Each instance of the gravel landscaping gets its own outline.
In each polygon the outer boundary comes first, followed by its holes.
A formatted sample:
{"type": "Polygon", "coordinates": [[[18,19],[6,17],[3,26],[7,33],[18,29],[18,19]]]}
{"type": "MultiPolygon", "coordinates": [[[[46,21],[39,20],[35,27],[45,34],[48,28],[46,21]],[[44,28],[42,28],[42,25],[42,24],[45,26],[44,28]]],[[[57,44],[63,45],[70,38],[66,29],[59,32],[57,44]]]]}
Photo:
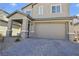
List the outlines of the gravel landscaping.
{"type": "Polygon", "coordinates": [[[79,44],[73,43],[67,40],[59,40],[45,39],[30,39],[32,38],[28,39],[26,37],[26,39],[14,45],[7,49],[2,51],[0,55],[5,56],[79,56],[79,44]]]}

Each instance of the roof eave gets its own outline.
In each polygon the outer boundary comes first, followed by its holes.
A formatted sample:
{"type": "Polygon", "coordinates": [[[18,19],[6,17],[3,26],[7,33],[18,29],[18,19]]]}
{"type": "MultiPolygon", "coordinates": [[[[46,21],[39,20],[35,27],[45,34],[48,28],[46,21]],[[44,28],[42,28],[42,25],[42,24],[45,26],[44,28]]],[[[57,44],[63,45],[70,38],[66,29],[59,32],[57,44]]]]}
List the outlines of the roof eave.
{"type": "Polygon", "coordinates": [[[37,4],[38,3],[31,3],[27,5],[20,9],[22,10],[27,7],[31,5],[33,5],[33,6],[37,4]]]}
{"type": "Polygon", "coordinates": [[[7,16],[7,18],[9,18],[13,15],[17,13],[19,13],[25,16],[27,16],[27,14],[21,12],[16,10],[16,11],[7,16]]]}
{"type": "Polygon", "coordinates": [[[68,17],[56,17],[52,18],[54,17],[50,18],[35,18],[33,19],[39,21],[43,21],[50,20],[48,21],[53,20],[71,20],[75,18],[79,18],[76,16],[72,16],[68,17]]]}
{"type": "Polygon", "coordinates": [[[9,13],[2,9],[0,9],[2,11],[9,15],[9,13]]]}
{"type": "Polygon", "coordinates": [[[27,7],[33,4],[34,3],[31,3],[21,8],[21,10],[22,10],[27,7]]]}
{"type": "Polygon", "coordinates": [[[19,11],[16,11],[14,12],[8,16],[6,17],[9,18],[13,15],[17,13],[19,13],[25,16],[31,20],[33,20],[32,17],[26,14],[19,11]]]}

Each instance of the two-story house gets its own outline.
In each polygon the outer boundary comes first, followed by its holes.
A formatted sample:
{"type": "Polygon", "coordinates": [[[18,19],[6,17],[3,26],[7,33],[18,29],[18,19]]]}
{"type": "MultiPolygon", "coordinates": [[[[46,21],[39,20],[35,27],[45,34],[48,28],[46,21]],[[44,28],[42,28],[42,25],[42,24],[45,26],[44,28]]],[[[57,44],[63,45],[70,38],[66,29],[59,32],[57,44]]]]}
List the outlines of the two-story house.
{"type": "Polygon", "coordinates": [[[21,31],[21,37],[23,38],[27,37],[38,38],[53,39],[62,39],[60,40],[69,39],[74,39],[73,34],[69,34],[74,32],[74,28],[73,19],[78,19],[78,17],[74,16],[70,16],[69,13],[69,4],[67,3],[31,3],[29,4],[28,5],[23,7],[22,9],[23,13],[21,12],[19,12],[17,11],[8,16],[8,18],[11,20],[7,23],[9,24],[8,29],[9,30],[7,35],[10,36],[11,34],[11,30],[12,26],[11,25],[12,21],[16,21],[22,24],[21,31]]]}

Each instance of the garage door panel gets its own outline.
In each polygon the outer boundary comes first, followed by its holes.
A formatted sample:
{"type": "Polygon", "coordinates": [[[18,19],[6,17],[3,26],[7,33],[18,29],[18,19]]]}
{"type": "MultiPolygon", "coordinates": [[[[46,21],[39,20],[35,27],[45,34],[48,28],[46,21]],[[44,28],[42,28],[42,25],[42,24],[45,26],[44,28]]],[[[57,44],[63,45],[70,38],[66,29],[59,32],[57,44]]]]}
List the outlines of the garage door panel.
{"type": "Polygon", "coordinates": [[[65,24],[59,24],[55,23],[57,24],[53,23],[55,24],[51,23],[50,24],[48,23],[43,23],[45,24],[37,23],[36,26],[36,37],[40,38],[44,38],[57,39],[64,39],[65,37],[65,24]]]}

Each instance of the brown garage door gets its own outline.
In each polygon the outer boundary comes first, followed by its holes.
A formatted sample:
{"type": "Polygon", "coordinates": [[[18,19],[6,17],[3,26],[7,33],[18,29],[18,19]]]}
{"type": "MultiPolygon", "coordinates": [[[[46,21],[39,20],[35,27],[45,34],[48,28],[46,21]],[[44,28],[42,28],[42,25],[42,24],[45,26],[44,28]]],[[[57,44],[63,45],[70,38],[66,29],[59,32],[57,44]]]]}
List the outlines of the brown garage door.
{"type": "Polygon", "coordinates": [[[65,39],[65,23],[53,23],[55,24],[51,23],[37,23],[36,26],[36,37],[40,38],[44,38],[55,39],[65,39]]]}

